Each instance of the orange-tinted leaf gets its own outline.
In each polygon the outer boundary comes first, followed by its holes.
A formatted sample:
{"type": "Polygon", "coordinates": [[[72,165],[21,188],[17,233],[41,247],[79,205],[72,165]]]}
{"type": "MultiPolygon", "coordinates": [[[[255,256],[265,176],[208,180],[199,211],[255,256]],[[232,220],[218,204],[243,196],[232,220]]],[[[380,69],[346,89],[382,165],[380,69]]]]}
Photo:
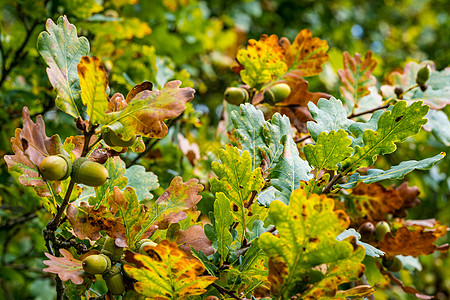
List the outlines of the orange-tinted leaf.
{"type": "Polygon", "coordinates": [[[61,253],[63,257],[56,257],[50,254],[46,253],[45,254],[49,259],[42,262],[49,267],[42,270],[46,272],[58,274],[59,278],[63,281],[71,280],[73,283],[78,285],[83,283],[84,279],[84,272],[82,266],[82,261],[74,258],[70,252],[64,249],[60,249],[60,253],[61,253]]]}
{"type": "Polygon", "coordinates": [[[421,226],[406,227],[406,226],[401,227],[396,231],[395,236],[389,231],[385,236],[383,241],[379,242],[379,248],[387,254],[392,256],[399,255],[409,256],[410,255],[416,257],[420,255],[426,255],[431,254],[437,250],[438,250],[438,246],[432,244],[441,236],[442,232],[447,232],[447,227],[444,225],[439,225],[442,226],[430,231],[426,228],[421,226]]]}
{"type": "Polygon", "coordinates": [[[392,214],[403,207],[404,203],[404,199],[401,197],[400,192],[392,187],[386,188],[377,183],[368,184],[358,183],[357,187],[353,190],[351,194],[354,205],[354,209],[348,209],[347,212],[352,222],[351,226],[356,228],[363,223],[368,221],[371,222],[381,221],[386,219],[386,214],[392,214]]]}
{"type": "Polygon", "coordinates": [[[177,244],[180,249],[187,253],[190,258],[193,258],[191,251],[191,247],[197,251],[202,251],[202,253],[208,256],[214,253],[214,249],[211,247],[212,243],[206,236],[204,232],[204,228],[199,225],[194,225],[184,230],[179,230],[177,233],[178,237],[176,241],[177,244]]]}
{"type": "Polygon", "coordinates": [[[277,77],[282,75],[287,71],[287,67],[284,61],[285,51],[278,43],[278,37],[274,35],[269,36],[262,34],[259,41],[253,39],[249,39],[247,49],[242,49],[237,52],[237,60],[241,63],[244,68],[240,73],[243,82],[247,84],[251,87],[259,87],[263,84],[272,80],[277,77]]]}
{"type": "Polygon", "coordinates": [[[176,117],[183,113],[186,108],[185,104],[194,98],[194,89],[188,87],[180,88],[181,82],[176,80],[167,83],[162,90],[144,90],[134,97],[123,110],[106,114],[106,122],[108,126],[116,122],[122,123],[121,129],[116,132],[122,139],[127,140],[138,134],[145,137],[160,138],[164,137],[168,133],[168,129],[163,120],[176,117]]]}
{"type": "Polygon", "coordinates": [[[126,100],[125,98],[126,103],[128,103],[137,95],[141,92],[145,90],[152,91],[153,87],[153,85],[151,82],[147,81],[144,82],[133,87],[127,95],[126,100]]]}
{"type": "Polygon", "coordinates": [[[197,179],[191,179],[184,183],[182,181],[181,177],[177,176],[172,181],[168,189],[157,199],[155,207],[159,222],[158,225],[163,229],[167,228],[169,223],[176,223],[186,218],[186,212],[190,210],[201,200],[202,196],[197,194],[203,190],[203,185],[199,184],[197,179]]]}
{"type": "Polygon", "coordinates": [[[155,246],[148,246],[144,248],[148,255],[137,254],[126,250],[125,257],[126,261],[136,266],[126,265],[124,267],[126,272],[139,282],[134,284],[134,288],[137,292],[153,299],[161,300],[166,299],[185,299],[190,296],[199,295],[205,292],[207,286],[214,282],[218,278],[210,276],[199,276],[206,270],[200,261],[193,259],[189,260],[184,252],[178,249],[176,244],[165,240],[155,246]]]}
{"type": "Polygon", "coordinates": [[[195,165],[195,163],[200,157],[200,150],[198,144],[194,142],[193,143],[189,143],[188,139],[187,139],[180,133],[179,132],[177,136],[178,140],[178,145],[180,149],[187,158],[192,165],[195,165]]]}
{"type": "Polygon", "coordinates": [[[344,298],[348,299],[348,297],[359,297],[357,298],[363,297],[367,297],[373,294],[375,291],[373,287],[369,285],[359,285],[352,288],[346,290],[340,291],[337,292],[335,297],[338,298],[344,298]]]}
{"type": "MultiPolygon", "coordinates": [[[[40,177],[38,167],[42,160],[49,155],[55,155],[63,152],[61,141],[58,135],[54,135],[50,138],[46,136],[45,129],[45,124],[41,115],[38,115],[35,124],[30,118],[30,114],[28,108],[24,107],[22,113],[23,125],[23,129],[16,129],[15,136],[11,138],[11,146],[15,155],[5,155],[4,158],[8,166],[9,172],[17,172],[20,174],[19,181],[22,185],[34,187],[37,194],[42,197],[51,196],[53,194],[49,191],[45,181],[40,177]]],[[[53,189],[56,193],[60,192],[60,181],[52,181],[51,184],[53,189]]]]}
{"type": "Polygon", "coordinates": [[[127,106],[128,102],[125,99],[123,95],[120,93],[115,93],[108,101],[108,111],[107,111],[104,113],[117,112],[122,110],[127,106]]]}
{"type": "Polygon", "coordinates": [[[353,108],[357,108],[360,100],[363,97],[370,94],[369,88],[376,84],[376,79],[372,74],[373,69],[377,66],[377,61],[372,58],[372,51],[367,51],[364,61],[361,60],[361,56],[358,52],[352,58],[348,52],[344,52],[343,57],[344,69],[338,70],[338,74],[343,85],[340,88],[340,92],[348,107],[353,108]]]}
{"type": "Polygon", "coordinates": [[[79,77],[79,82],[81,90],[81,98],[83,103],[87,108],[87,113],[91,124],[99,124],[104,123],[105,113],[108,109],[108,98],[106,91],[108,84],[108,80],[105,69],[100,59],[96,57],[82,56],[80,62],[77,66],[77,69],[79,77]]]}
{"type": "Polygon", "coordinates": [[[404,218],[408,215],[407,214],[406,210],[414,207],[420,204],[420,201],[418,197],[420,190],[417,186],[408,187],[408,182],[405,181],[396,189],[399,193],[400,197],[403,199],[403,203],[402,207],[401,207],[394,212],[394,217],[404,218]]]}
{"type": "Polygon", "coordinates": [[[329,47],[326,41],[316,37],[312,38],[312,31],[305,29],[298,33],[292,44],[288,47],[287,47],[285,59],[286,64],[290,67],[294,66],[295,69],[300,71],[300,75],[303,77],[313,76],[322,72],[322,64],[329,60],[327,52],[329,47]]]}

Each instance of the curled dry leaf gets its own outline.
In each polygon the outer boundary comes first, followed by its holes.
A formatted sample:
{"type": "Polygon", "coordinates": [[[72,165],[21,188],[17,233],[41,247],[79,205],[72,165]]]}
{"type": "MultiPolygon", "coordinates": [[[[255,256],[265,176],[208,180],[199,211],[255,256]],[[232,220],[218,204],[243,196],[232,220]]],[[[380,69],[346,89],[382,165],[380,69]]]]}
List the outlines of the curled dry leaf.
{"type": "Polygon", "coordinates": [[[191,246],[195,251],[200,251],[207,256],[208,256],[214,253],[214,249],[211,247],[212,243],[205,235],[203,227],[199,225],[194,225],[184,230],[179,230],[177,233],[178,237],[176,241],[177,244],[180,249],[187,253],[188,257],[193,258],[191,251],[191,246]]]}
{"type": "Polygon", "coordinates": [[[46,253],[45,254],[49,259],[42,262],[49,267],[42,270],[46,272],[58,274],[59,278],[63,281],[71,280],[73,283],[78,285],[83,283],[85,274],[82,267],[82,261],[74,258],[70,252],[64,249],[60,249],[61,257],[56,257],[50,254],[46,253]]]}

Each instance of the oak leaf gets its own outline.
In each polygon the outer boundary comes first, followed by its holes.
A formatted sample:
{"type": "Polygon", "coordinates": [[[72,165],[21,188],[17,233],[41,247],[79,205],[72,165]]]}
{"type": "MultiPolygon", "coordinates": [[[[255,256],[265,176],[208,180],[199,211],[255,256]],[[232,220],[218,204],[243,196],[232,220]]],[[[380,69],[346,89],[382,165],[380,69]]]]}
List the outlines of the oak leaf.
{"type": "Polygon", "coordinates": [[[361,56],[358,52],[352,58],[348,52],[344,52],[343,57],[344,69],[339,69],[338,74],[340,79],[343,84],[340,88],[340,92],[346,104],[351,109],[349,110],[358,108],[358,104],[362,97],[370,94],[369,88],[375,85],[378,80],[371,74],[378,62],[372,58],[372,52],[368,51],[363,61],[361,60],[361,56]]]}
{"type": "Polygon", "coordinates": [[[172,118],[179,116],[186,108],[185,104],[194,98],[194,89],[188,87],[180,88],[181,82],[177,80],[166,83],[162,90],[144,90],[134,97],[123,110],[107,113],[105,119],[106,125],[110,125],[116,122],[120,122],[122,126],[116,126],[120,129],[115,133],[123,139],[127,140],[138,134],[145,137],[160,138],[164,137],[168,132],[168,128],[163,121],[172,118]]]}
{"type": "Polygon", "coordinates": [[[46,23],[46,30],[39,35],[37,42],[37,48],[43,58],[49,67],[47,69],[47,74],[52,85],[57,90],[56,106],[63,111],[76,118],[82,115],[82,104],[79,92],[80,89],[77,69],[77,65],[80,61],[81,57],[88,55],[90,50],[89,41],[84,37],[78,38],[76,27],[69,22],[66,16],[62,16],[58,18],[56,25],[50,18],[46,23]]]}
{"type": "Polygon", "coordinates": [[[19,182],[24,186],[34,187],[36,194],[42,197],[52,196],[54,192],[59,193],[61,190],[60,185],[60,181],[51,181],[50,186],[53,191],[50,191],[47,184],[39,174],[38,166],[46,156],[59,154],[64,152],[59,135],[54,135],[50,138],[46,136],[45,129],[45,124],[41,115],[36,116],[36,124],[31,120],[28,108],[24,107],[22,111],[23,129],[16,129],[15,136],[11,138],[11,146],[15,155],[5,155],[4,158],[8,166],[9,172],[16,172],[20,173],[19,182]]]}
{"type": "Polygon", "coordinates": [[[81,98],[82,102],[87,108],[87,114],[92,125],[100,124],[104,123],[105,115],[105,111],[107,111],[109,103],[106,91],[108,84],[108,78],[104,67],[100,59],[96,57],[82,56],[81,61],[77,66],[77,69],[79,77],[79,83],[81,91],[81,98]]]}
{"type": "Polygon", "coordinates": [[[439,250],[439,246],[433,244],[436,240],[444,234],[446,234],[448,228],[444,225],[439,225],[435,228],[430,230],[426,227],[421,226],[401,227],[396,231],[394,236],[390,231],[385,236],[383,241],[379,242],[379,248],[387,254],[391,256],[400,255],[417,257],[421,255],[427,255],[431,254],[437,250],[439,250]]]}
{"type": "Polygon", "coordinates": [[[207,256],[211,255],[216,251],[211,247],[212,243],[206,236],[203,227],[199,225],[194,225],[189,227],[185,230],[178,230],[177,235],[176,243],[180,249],[187,253],[188,257],[193,258],[191,251],[191,246],[195,251],[200,251],[207,256]]]}
{"type": "Polygon", "coordinates": [[[312,32],[307,29],[303,29],[298,34],[291,45],[287,47],[285,61],[288,67],[296,69],[302,77],[314,76],[322,72],[322,64],[329,60],[327,52],[329,47],[326,41],[316,37],[312,38],[312,32]]]}
{"type": "Polygon", "coordinates": [[[177,248],[176,244],[165,240],[155,246],[149,246],[145,247],[146,255],[137,254],[130,251],[126,251],[125,256],[125,261],[135,265],[124,265],[125,272],[138,281],[134,285],[134,289],[139,293],[152,299],[162,300],[165,299],[185,299],[190,296],[203,294],[206,290],[206,287],[218,279],[212,276],[201,276],[205,269],[202,263],[195,259],[188,259],[185,253],[177,248]]]}
{"type": "Polygon", "coordinates": [[[275,35],[268,36],[263,33],[258,41],[251,39],[248,42],[247,48],[239,50],[237,54],[237,59],[244,69],[240,71],[240,74],[242,81],[252,87],[258,88],[262,85],[284,74],[287,70],[287,66],[284,61],[285,50],[278,45],[278,37],[275,35]]]}
{"type": "Polygon", "coordinates": [[[78,285],[83,283],[84,279],[84,271],[82,267],[82,261],[74,258],[68,250],[64,249],[60,249],[61,257],[56,257],[48,253],[45,253],[46,257],[50,259],[42,262],[49,267],[42,270],[46,272],[58,274],[59,278],[63,281],[71,280],[73,283],[78,285]]]}

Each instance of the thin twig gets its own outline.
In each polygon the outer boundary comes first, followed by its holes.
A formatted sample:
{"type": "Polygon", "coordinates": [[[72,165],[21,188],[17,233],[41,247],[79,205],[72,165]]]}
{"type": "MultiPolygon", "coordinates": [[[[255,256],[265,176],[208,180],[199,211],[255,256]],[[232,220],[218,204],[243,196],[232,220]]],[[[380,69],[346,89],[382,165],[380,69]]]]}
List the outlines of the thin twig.
{"type": "Polygon", "coordinates": [[[337,174],[336,174],[332,179],[322,191],[322,194],[326,194],[330,192],[332,187],[343,175],[343,173],[341,172],[337,174]]]}
{"type": "Polygon", "coordinates": [[[215,288],[223,295],[225,294],[233,298],[233,299],[242,300],[242,299],[238,297],[232,292],[220,286],[215,283],[210,284],[215,288]]]}
{"type": "Polygon", "coordinates": [[[309,135],[305,136],[299,139],[294,140],[295,143],[299,143],[304,141],[312,137],[310,136],[312,135],[309,135]]]}
{"type": "Polygon", "coordinates": [[[352,114],[348,116],[348,119],[354,118],[359,116],[375,112],[376,111],[382,109],[387,108],[391,105],[390,104],[386,104],[386,105],[381,106],[370,110],[355,114],[352,114]]]}

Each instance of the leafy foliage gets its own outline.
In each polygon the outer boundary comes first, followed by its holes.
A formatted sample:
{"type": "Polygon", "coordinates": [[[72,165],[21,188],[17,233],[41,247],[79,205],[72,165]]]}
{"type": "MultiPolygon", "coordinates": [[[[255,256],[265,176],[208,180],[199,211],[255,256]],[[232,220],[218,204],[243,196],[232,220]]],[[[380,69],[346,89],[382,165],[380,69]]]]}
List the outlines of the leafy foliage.
{"type": "MultiPolygon", "coordinates": [[[[212,299],[224,298],[245,299],[327,298],[394,297],[388,283],[397,284],[403,291],[428,300],[419,290],[438,295],[445,294],[445,286],[432,289],[412,280],[421,276],[418,270],[442,259],[437,252],[448,252],[446,205],[448,160],[446,156],[448,113],[448,70],[436,71],[433,62],[407,63],[403,72],[392,73],[379,93],[376,81],[395,66],[390,59],[367,51],[365,60],[358,53],[368,34],[356,48],[346,37],[346,52],[334,46],[328,53],[329,34],[309,25],[320,38],[305,30],[290,27],[276,32],[296,39],[263,34],[261,26],[251,34],[260,34],[260,40],[250,39],[246,48],[241,48],[260,8],[263,23],[280,28],[283,6],[262,5],[259,1],[237,3],[184,1],[58,2],[58,12],[64,11],[90,41],[81,36],[64,15],[55,24],[50,20],[38,39],[38,52],[30,42],[55,1],[43,5],[40,1],[2,4],[1,45],[0,95],[5,96],[5,110],[0,116],[4,123],[0,142],[10,140],[14,154],[3,157],[15,181],[0,168],[1,236],[6,242],[2,249],[0,280],[9,298],[21,298],[9,291],[39,284],[52,288],[48,278],[28,284],[29,272],[42,272],[36,266],[47,250],[46,272],[56,273],[56,298],[87,299],[95,293],[99,298],[212,299]],[[95,168],[109,173],[102,186],[76,183],[79,164],[65,181],[43,180],[38,167],[44,157],[66,153],[72,161],[79,158],[99,163],[95,168]],[[82,271],[82,260],[100,252],[105,261],[111,261],[103,275],[94,277],[82,271]],[[224,101],[220,111],[221,94],[227,85],[238,86],[248,94],[240,108],[224,101]],[[429,65],[432,71],[426,83],[416,84],[417,68],[429,65]],[[273,87],[285,82],[291,91],[280,99],[270,96],[273,87]],[[47,74],[54,91],[45,79],[44,67],[34,68],[40,53],[48,67],[47,74]],[[401,260],[399,276],[389,262],[401,260]],[[228,71],[236,55],[239,65],[228,71]],[[13,19],[24,27],[9,26],[13,19]],[[407,181],[387,185],[406,176],[407,181]],[[340,92],[343,102],[331,96],[340,92]],[[427,220],[407,220],[419,216],[427,220]],[[23,127],[18,124],[21,110],[23,127]],[[47,136],[46,130],[60,135],[47,136]],[[228,16],[219,10],[226,6],[228,16]]],[[[338,45],[349,29],[329,40],[331,45],[338,45]]],[[[24,288],[26,298],[40,298],[39,292],[24,288]]],[[[301,20],[335,9],[328,5],[301,20]]],[[[359,30],[352,20],[353,37],[359,30]]],[[[439,273],[437,282],[446,282],[439,273]]]]}
{"type": "Polygon", "coordinates": [[[138,281],[134,286],[135,290],[139,293],[155,299],[185,299],[190,295],[196,295],[204,293],[206,287],[218,278],[210,276],[200,276],[204,270],[203,264],[196,260],[188,260],[185,253],[177,249],[175,244],[167,241],[163,241],[156,247],[147,246],[146,251],[148,256],[128,252],[125,258],[128,262],[135,265],[125,265],[125,271],[138,281]]]}

